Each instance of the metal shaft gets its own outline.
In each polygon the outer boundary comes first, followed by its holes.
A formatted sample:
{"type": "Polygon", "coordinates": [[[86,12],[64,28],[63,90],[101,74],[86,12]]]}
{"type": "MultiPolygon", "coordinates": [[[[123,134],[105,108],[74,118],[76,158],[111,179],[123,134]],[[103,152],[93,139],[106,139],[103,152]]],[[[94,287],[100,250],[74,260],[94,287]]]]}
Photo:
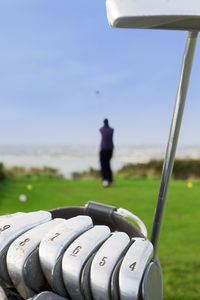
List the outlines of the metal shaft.
{"type": "Polygon", "coordinates": [[[154,259],[155,261],[156,254],[159,238],[162,222],[165,205],[170,178],[174,164],[174,160],[177,144],[182,118],[185,102],[188,87],[193,60],[196,43],[198,34],[198,32],[188,32],[182,66],[178,88],[177,92],[176,99],[172,121],[169,136],[163,167],[161,179],[160,189],[158,197],[157,206],[155,214],[153,228],[152,230],[151,241],[154,247],[154,259]]]}

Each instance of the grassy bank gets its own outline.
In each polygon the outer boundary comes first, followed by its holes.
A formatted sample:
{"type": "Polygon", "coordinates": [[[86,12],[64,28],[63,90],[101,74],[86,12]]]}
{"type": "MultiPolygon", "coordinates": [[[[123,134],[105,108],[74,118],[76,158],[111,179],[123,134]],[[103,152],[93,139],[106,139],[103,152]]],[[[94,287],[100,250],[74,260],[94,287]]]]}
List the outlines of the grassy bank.
{"type": "MultiPolygon", "coordinates": [[[[9,213],[17,211],[31,211],[41,209],[48,209],[62,206],[83,205],[90,200],[97,201],[125,208],[130,210],[141,218],[145,223],[150,234],[156,204],[159,185],[159,180],[118,180],[113,188],[103,189],[98,181],[69,181],[62,179],[33,178],[33,177],[28,179],[18,179],[14,178],[0,183],[0,210],[1,214],[9,213]],[[27,202],[19,202],[19,194],[27,194],[27,202]],[[32,186],[31,190],[26,189],[28,184],[32,186]]],[[[199,239],[200,217],[199,200],[200,182],[195,182],[192,188],[188,188],[186,182],[172,181],[169,188],[168,199],[162,231],[158,254],[163,269],[164,277],[164,282],[165,300],[196,300],[200,298],[200,244],[199,239]]]]}

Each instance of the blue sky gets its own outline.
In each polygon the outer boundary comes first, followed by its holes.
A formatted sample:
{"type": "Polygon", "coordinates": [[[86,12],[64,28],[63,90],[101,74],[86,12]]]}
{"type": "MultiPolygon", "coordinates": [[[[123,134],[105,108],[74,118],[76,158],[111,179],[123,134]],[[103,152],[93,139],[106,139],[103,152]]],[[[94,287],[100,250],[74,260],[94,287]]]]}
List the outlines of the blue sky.
{"type": "MultiPolygon", "coordinates": [[[[93,0],[1,0],[0,5],[0,121],[0,144],[99,144],[99,134],[98,130],[104,117],[109,117],[111,125],[115,128],[115,144],[119,145],[130,144],[142,145],[165,144],[168,134],[183,54],[186,36],[185,32],[113,29],[109,27],[106,16],[105,1],[93,0]]],[[[200,86],[199,82],[200,74],[200,49],[198,41],[180,137],[181,145],[200,145],[199,131],[200,127],[200,101],[199,96],[200,86]]]]}

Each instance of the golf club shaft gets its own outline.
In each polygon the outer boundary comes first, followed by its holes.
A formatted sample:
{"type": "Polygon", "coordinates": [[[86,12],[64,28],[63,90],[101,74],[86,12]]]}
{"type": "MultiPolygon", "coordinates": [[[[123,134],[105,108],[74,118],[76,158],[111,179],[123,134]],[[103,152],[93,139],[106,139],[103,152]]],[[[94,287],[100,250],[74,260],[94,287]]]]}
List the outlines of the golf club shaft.
{"type": "Polygon", "coordinates": [[[169,136],[163,167],[162,172],[160,188],[154,220],[151,238],[151,241],[154,247],[154,259],[155,261],[161,227],[167,194],[168,186],[174,163],[174,160],[177,144],[183,113],[187,91],[188,87],[193,60],[196,43],[198,34],[198,32],[188,32],[182,66],[178,88],[177,92],[176,99],[172,121],[169,136]]]}

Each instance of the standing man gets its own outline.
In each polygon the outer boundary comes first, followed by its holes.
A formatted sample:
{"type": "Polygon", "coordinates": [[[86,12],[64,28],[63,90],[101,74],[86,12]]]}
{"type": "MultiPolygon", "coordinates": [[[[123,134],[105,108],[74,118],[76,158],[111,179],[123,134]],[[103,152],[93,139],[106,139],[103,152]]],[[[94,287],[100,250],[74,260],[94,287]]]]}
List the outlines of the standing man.
{"type": "Polygon", "coordinates": [[[101,137],[100,154],[101,175],[103,181],[102,183],[103,187],[107,187],[113,183],[112,172],[110,165],[110,159],[111,161],[114,146],[113,143],[113,135],[114,129],[109,126],[109,124],[108,119],[105,119],[104,122],[104,126],[100,128],[101,137]]]}

